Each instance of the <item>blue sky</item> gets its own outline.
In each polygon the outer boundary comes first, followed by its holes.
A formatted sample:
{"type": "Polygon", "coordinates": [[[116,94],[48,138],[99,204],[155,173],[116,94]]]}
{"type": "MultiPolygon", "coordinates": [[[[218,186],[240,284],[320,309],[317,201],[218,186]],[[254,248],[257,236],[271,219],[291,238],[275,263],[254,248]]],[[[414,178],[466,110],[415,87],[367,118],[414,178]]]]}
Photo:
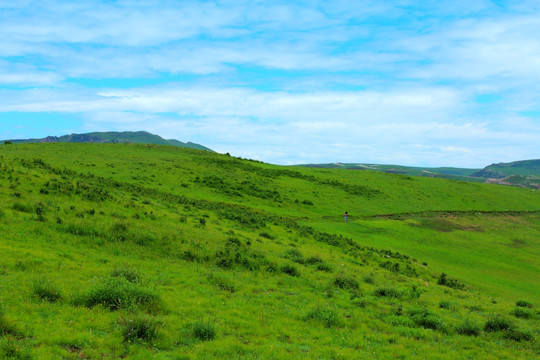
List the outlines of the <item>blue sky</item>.
{"type": "Polygon", "coordinates": [[[540,158],[540,3],[536,1],[441,0],[437,1],[396,0],[278,1],[60,1],[0,0],[0,139],[23,138],[93,131],[145,130],[169,138],[200,143],[215,150],[278,164],[337,162],[359,162],[430,166],[482,167],[494,162],[540,158]]]}

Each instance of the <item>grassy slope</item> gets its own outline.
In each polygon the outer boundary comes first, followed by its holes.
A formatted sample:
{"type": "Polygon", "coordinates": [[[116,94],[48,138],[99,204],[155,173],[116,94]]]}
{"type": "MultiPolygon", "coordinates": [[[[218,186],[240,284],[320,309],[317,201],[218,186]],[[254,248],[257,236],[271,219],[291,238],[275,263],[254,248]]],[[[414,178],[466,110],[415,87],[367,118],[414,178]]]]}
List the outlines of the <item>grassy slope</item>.
{"type": "Polygon", "coordinates": [[[493,164],[485,168],[485,170],[493,171],[502,173],[506,175],[515,175],[530,176],[534,175],[536,176],[540,176],[540,159],[538,160],[531,160],[519,161],[508,163],[493,164]]]}
{"type": "Polygon", "coordinates": [[[538,356],[538,311],[525,309],[532,318],[526,319],[511,315],[517,299],[538,299],[538,251],[540,194],[531,190],[380,173],[279,167],[193,150],[159,146],[87,144],[32,144],[0,146],[0,223],[3,233],[0,242],[0,341],[0,352],[39,358],[213,358],[336,358],[407,358],[430,353],[430,358],[523,359],[538,356]],[[139,275],[138,291],[154,294],[160,299],[150,304],[117,304],[120,310],[113,312],[101,306],[77,306],[92,289],[106,284],[114,271],[139,275]],[[479,337],[459,335],[456,330],[466,319],[481,326],[495,314],[510,320],[520,332],[511,333],[534,339],[519,342],[505,338],[505,333],[481,331],[479,337]],[[122,341],[126,323],[141,318],[154,322],[159,336],[147,341],[122,341]],[[194,335],[193,326],[199,319],[212,323],[218,333],[213,341],[202,341],[194,335]],[[442,271],[468,285],[465,291],[435,284],[442,271]],[[62,295],[55,303],[41,300],[38,284],[48,284],[62,295]],[[397,290],[398,298],[380,296],[380,288],[397,290]],[[343,224],[341,215],[346,209],[352,215],[349,224],[343,224]],[[290,266],[300,273],[290,277],[290,266]]]}

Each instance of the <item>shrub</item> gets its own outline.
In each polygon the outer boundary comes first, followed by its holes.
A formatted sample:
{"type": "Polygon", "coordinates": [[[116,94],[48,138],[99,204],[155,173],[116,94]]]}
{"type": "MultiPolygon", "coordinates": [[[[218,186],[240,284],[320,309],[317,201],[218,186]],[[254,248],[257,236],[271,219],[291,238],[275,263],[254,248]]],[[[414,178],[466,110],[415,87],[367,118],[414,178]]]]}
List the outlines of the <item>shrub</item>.
{"type": "Polygon", "coordinates": [[[332,271],[332,267],[329,265],[325,263],[322,263],[317,265],[316,270],[321,271],[330,272],[332,271]]]}
{"type": "Polygon", "coordinates": [[[481,326],[478,324],[468,319],[466,319],[455,329],[458,334],[470,336],[476,336],[480,335],[481,331],[481,326]]]}
{"type": "Polygon", "coordinates": [[[452,288],[462,290],[465,288],[465,285],[457,280],[448,278],[447,276],[448,275],[443,272],[440,276],[437,282],[440,285],[446,286],[452,288]]]}
{"type": "Polygon", "coordinates": [[[533,335],[529,332],[528,331],[524,331],[513,328],[512,328],[504,332],[504,337],[507,339],[515,341],[530,341],[533,339],[533,335]]]}
{"type": "Polygon", "coordinates": [[[533,318],[533,314],[534,315],[532,311],[526,308],[518,307],[516,307],[513,311],[512,313],[514,316],[518,318],[529,319],[533,318]]]}
{"type": "Polygon", "coordinates": [[[518,307],[527,308],[533,308],[533,304],[527,301],[523,300],[520,300],[516,302],[516,306],[518,307]]]}
{"type": "Polygon", "coordinates": [[[208,321],[197,321],[192,328],[192,336],[201,341],[210,341],[215,339],[217,333],[214,324],[208,321]]]}
{"type": "Polygon", "coordinates": [[[115,268],[111,274],[112,277],[119,277],[123,278],[129,282],[132,283],[140,283],[141,280],[140,275],[137,270],[136,270],[132,268],[120,267],[122,268],[115,268]]]}
{"type": "Polygon", "coordinates": [[[310,200],[303,200],[302,203],[306,205],[310,205],[310,206],[314,205],[312,201],[310,200]]]}
{"type": "Polygon", "coordinates": [[[8,321],[4,316],[4,312],[1,302],[0,305],[0,337],[4,335],[18,335],[18,332],[14,326],[10,323],[8,321]]]}
{"type": "Polygon", "coordinates": [[[291,276],[295,277],[299,277],[300,275],[300,273],[296,267],[292,265],[286,264],[287,265],[283,265],[280,270],[284,273],[291,276]]]}
{"type": "Polygon", "coordinates": [[[267,232],[261,232],[259,235],[264,238],[271,239],[269,240],[274,240],[275,238],[276,237],[272,235],[267,232]]]}
{"type": "Polygon", "coordinates": [[[44,301],[53,302],[58,301],[61,297],[60,291],[54,283],[49,280],[43,279],[36,279],[33,284],[33,294],[38,298],[44,301]]]}
{"type": "Polygon", "coordinates": [[[236,292],[235,291],[235,287],[234,284],[233,279],[229,278],[230,277],[221,276],[214,274],[212,274],[208,276],[208,278],[209,282],[216,286],[218,289],[232,293],[236,292]]]}
{"type": "Polygon", "coordinates": [[[367,274],[369,275],[364,275],[363,277],[363,281],[366,283],[374,285],[375,284],[375,280],[374,279],[373,274],[367,274]]]}
{"type": "Polygon", "coordinates": [[[306,316],[306,320],[312,320],[323,323],[325,327],[329,328],[338,324],[338,320],[339,320],[337,312],[333,308],[327,307],[317,307],[309,312],[306,316]]]}
{"type": "Polygon", "coordinates": [[[123,327],[122,332],[123,342],[150,342],[156,339],[158,336],[161,325],[156,319],[146,316],[137,316],[132,318],[120,320],[123,327]]]}
{"type": "Polygon", "coordinates": [[[7,140],[3,142],[5,143],[3,144],[7,145],[11,145],[14,143],[11,141],[7,140]]]}
{"type": "Polygon", "coordinates": [[[122,277],[114,277],[105,280],[74,300],[76,305],[83,305],[87,307],[92,307],[97,305],[101,305],[107,307],[111,310],[117,310],[121,308],[128,308],[134,306],[146,306],[148,307],[157,306],[159,302],[159,297],[154,291],[128,281],[122,277]]]}
{"type": "Polygon", "coordinates": [[[303,256],[299,250],[297,249],[291,249],[287,250],[284,256],[284,257],[293,261],[297,263],[304,264],[305,262],[305,260],[303,256]]]}
{"type": "Polygon", "coordinates": [[[418,311],[412,311],[410,315],[414,323],[418,326],[420,326],[426,329],[430,329],[437,330],[443,328],[443,324],[442,320],[435,315],[430,312],[426,309],[423,309],[418,311]]]}
{"type": "Polygon", "coordinates": [[[317,256],[312,256],[306,259],[305,262],[308,265],[323,264],[324,262],[322,258],[320,256],[316,255],[317,256]]]}
{"type": "Polygon", "coordinates": [[[229,269],[235,265],[239,265],[251,271],[260,269],[260,266],[267,260],[263,254],[252,251],[248,245],[244,244],[236,237],[230,237],[227,241],[223,250],[216,252],[215,257],[216,265],[222,268],[229,269]]]}
{"type": "Polygon", "coordinates": [[[113,240],[125,241],[127,239],[128,225],[124,223],[120,222],[114,224],[111,228],[111,236],[113,240]]]}
{"type": "Polygon", "coordinates": [[[445,300],[441,300],[439,303],[439,308],[446,309],[450,309],[451,305],[450,301],[445,300]]]}
{"type": "Polygon", "coordinates": [[[380,297],[398,298],[402,298],[402,293],[398,290],[394,288],[382,287],[378,287],[380,288],[375,289],[374,294],[375,296],[380,297]]]}
{"type": "Polygon", "coordinates": [[[12,209],[16,211],[27,213],[32,213],[34,212],[34,208],[30,205],[17,202],[13,204],[12,209]]]}
{"type": "Polygon", "coordinates": [[[10,339],[0,345],[0,357],[3,359],[8,359],[27,360],[31,360],[32,358],[28,353],[22,350],[10,339]]]}
{"type": "Polygon", "coordinates": [[[359,289],[359,285],[358,281],[354,278],[350,276],[342,275],[341,275],[336,278],[335,278],[333,282],[334,286],[335,286],[342,289],[348,289],[357,290],[359,289]]]}
{"type": "Polygon", "coordinates": [[[508,319],[498,316],[488,319],[484,326],[484,330],[488,332],[506,331],[512,329],[514,326],[508,319]]]}

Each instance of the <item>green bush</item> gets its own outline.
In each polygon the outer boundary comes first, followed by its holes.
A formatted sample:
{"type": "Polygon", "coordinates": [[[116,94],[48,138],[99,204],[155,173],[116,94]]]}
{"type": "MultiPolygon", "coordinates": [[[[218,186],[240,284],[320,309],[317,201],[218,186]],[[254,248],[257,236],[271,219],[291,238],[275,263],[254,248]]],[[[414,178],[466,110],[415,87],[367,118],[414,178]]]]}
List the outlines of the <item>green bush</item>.
{"type": "Polygon", "coordinates": [[[154,340],[158,337],[161,325],[156,319],[146,316],[137,316],[132,318],[126,319],[121,319],[123,342],[150,342],[154,340]]]}
{"type": "Polygon", "coordinates": [[[16,329],[5,317],[4,310],[2,305],[0,302],[0,337],[4,335],[18,335],[18,331],[16,329]]]}
{"type": "Polygon", "coordinates": [[[123,278],[129,282],[132,283],[140,283],[141,279],[139,272],[135,269],[131,268],[121,267],[119,268],[115,268],[111,274],[112,277],[119,277],[123,278]]]}
{"type": "Polygon", "coordinates": [[[505,331],[512,329],[514,326],[512,322],[505,318],[503,317],[498,316],[488,319],[484,326],[484,330],[488,332],[492,332],[505,331]]]}
{"type": "Polygon", "coordinates": [[[457,280],[448,278],[446,273],[442,272],[437,282],[440,286],[441,285],[456,289],[461,290],[465,289],[465,284],[461,283],[457,280]]]}
{"type": "Polygon", "coordinates": [[[328,328],[337,325],[339,321],[338,313],[332,308],[328,307],[317,307],[308,313],[305,318],[307,320],[313,320],[321,323],[328,328]]]}
{"type": "Polygon", "coordinates": [[[33,294],[38,298],[44,301],[55,302],[62,298],[59,290],[55,284],[49,280],[43,279],[38,279],[33,282],[33,294]]]}
{"type": "Polygon", "coordinates": [[[276,237],[272,235],[267,232],[261,232],[259,235],[264,238],[271,239],[269,240],[274,240],[275,238],[276,237]]]}
{"type": "Polygon", "coordinates": [[[446,309],[450,309],[451,305],[450,301],[445,300],[441,300],[439,303],[439,308],[446,309]]]}
{"type": "Polygon", "coordinates": [[[235,289],[234,282],[232,278],[219,275],[215,274],[212,274],[208,276],[208,278],[209,282],[216,286],[218,289],[232,293],[234,293],[235,289]]]}
{"type": "Polygon", "coordinates": [[[401,298],[402,296],[402,292],[394,288],[386,287],[380,287],[376,289],[375,288],[374,294],[375,296],[380,297],[397,298],[401,298]]]}
{"type": "Polygon", "coordinates": [[[416,325],[428,329],[439,330],[443,329],[443,321],[434,314],[430,312],[426,309],[416,311],[412,311],[410,315],[411,318],[416,325]]]}
{"type": "Polygon", "coordinates": [[[122,277],[114,277],[106,279],[75,299],[74,304],[89,307],[100,305],[104,306],[112,310],[117,310],[123,308],[127,308],[135,306],[145,306],[151,308],[159,307],[159,297],[154,291],[128,281],[122,277]]]}
{"type": "Polygon", "coordinates": [[[359,285],[358,281],[354,278],[350,276],[344,275],[339,275],[338,277],[334,279],[333,284],[337,287],[341,289],[348,289],[357,290],[359,289],[359,285]]]}
{"type": "Polygon", "coordinates": [[[305,260],[305,263],[308,265],[323,264],[324,262],[324,261],[320,256],[316,255],[310,257],[305,260]]]}
{"type": "Polygon", "coordinates": [[[513,315],[518,318],[526,319],[530,319],[534,317],[534,314],[530,309],[521,307],[517,307],[512,311],[512,315],[513,315]]]}
{"type": "Polygon", "coordinates": [[[316,270],[321,271],[328,272],[332,272],[332,267],[326,263],[322,263],[317,265],[316,270]]]}
{"type": "Polygon", "coordinates": [[[15,344],[15,342],[10,339],[0,344],[0,359],[26,360],[30,360],[33,358],[28,353],[15,344]]]}
{"type": "Polygon", "coordinates": [[[34,211],[34,207],[30,206],[32,205],[25,204],[18,202],[17,202],[12,205],[12,209],[19,212],[29,213],[33,213],[34,211]]]}
{"type": "Polygon", "coordinates": [[[374,285],[375,284],[375,280],[373,274],[368,274],[363,276],[363,281],[368,284],[374,285]]]}
{"type": "Polygon", "coordinates": [[[533,336],[530,332],[526,331],[519,330],[515,328],[512,328],[504,332],[504,337],[507,339],[515,341],[529,341],[533,340],[533,336]]]}
{"type": "Polygon", "coordinates": [[[476,336],[480,335],[481,331],[481,326],[478,324],[468,319],[466,319],[455,329],[458,334],[470,336],[476,336]]]}
{"type": "Polygon", "coordinates": [[[516,306],[518,307],[527,308],[533,308],[533,304],[527,301],[523,300],[520,300],[516,302],[516,306]]]}
{"type": "Polygon", "coordinates": [[[286,264],[281,267],[281,272],[294,277],[298,277],[300,276],[300,272],[299,271],[296,267],[292,265],[286,264]]]}
{"type": "Polygon", "coordinates": [[[195,339],[202,341],[210,341],[215,339],[217,332],[215,328],[214,324],[208,321],[199,321],[193,324],[192,330],[192,334],[195,339]]]}
{"type": "Polygon", "coordinates": [[[290,249],[286,251],[284,257],[293,261],[294,262],[301,264],[304,264],[305,262],[304,256],[302,254],[298,249],[290,249]]]}

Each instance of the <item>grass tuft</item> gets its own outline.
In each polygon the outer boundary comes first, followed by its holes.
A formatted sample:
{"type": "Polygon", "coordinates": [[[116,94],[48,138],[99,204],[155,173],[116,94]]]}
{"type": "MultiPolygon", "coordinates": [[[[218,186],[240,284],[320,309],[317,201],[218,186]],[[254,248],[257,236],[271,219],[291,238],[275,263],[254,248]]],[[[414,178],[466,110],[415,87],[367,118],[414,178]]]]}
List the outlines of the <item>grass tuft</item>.
{"type": "Polygon", "coordinates": [[[333,284],[336,288],[337,287],[341,289],[346,289],[357,290],[359,289],[359,285],[358,281],[354,278],[350,276],[344,275],[340,275],[334,279],[333,284]]]}
{"type": "Polygon", "coordinates": [[[200,320],[193,324],[192,330],[192,334],[195,339],[202,341],[210,341],[215,339],[217,332],[215,326],[212,322],[208,321],[204,321],[200,320]]]}
{"type": "Polygon", "coordinates": [[[125,319],[121,319],[120,322],[122,326],[122,333],[123,341],[128,343],[143,342],[151,342],[158,338],[159,332],[160,327],[161,328],[162,324],[155,319],[147,316],[136,316],[131,318],[125,319]]]}
{"type": "Polygon", "coordinates": [[[397,298],[401,298],[402,296],[402,292],[394,288],[390,287],[378,287],[380,288],[375,289],[374,294],[375,296],[380,297],[397,298]]]}
{"type": "Polygon", "coordinates": [[[45,279],[36,279],[33,283],[33,294],[39,299],[52,303],[57,301],[61,299],[61,295],[60,291],[56,285],[52,281],[45,279]]]}
{"type": "Polygon", "coordinates": [[[135,306],[143,306],[149,308],[159,308],[159,296],[153,291],[138,284],[131,283],[122,277],[114,277],[106,279],[75,299],[75,305],[82,305],[91,308],[99,304],[112,310],[117,310],[123,308],[129,308],[135,306]]]}
{"type": "Polygon", "coordinates": [[[111,274],[112,277],[119,277],[123,278],[129,282],[134,284],[142,282],[141,281],[141,277],[139,273],[136,269],[124,267],[119,267],[121,268],[115,268],[111,274]]]}
{"type": "Polygon", "coordinates": [[[305,320],[313,320],[322,323],[325,327],[329,328],[333,326],[338,325],[339,321],[339,316],[335,309],[330,307],[318,307],[313,309],[306,315],[305,320]]]}
{"type": "Polygon", "coordinates": [[[487,332],[491,332],[506,331],[511,329],[514,327],[513,323],[509,320],[503,317],[499,316],[495,316],[487,320],[487,321],[484,326],[484,330],[487,332]]]}
{"type": "Polygon", "coordinates": [[[521,330],[514,328],[512,328],[504,332],[504,338],[515,341],[519,342],[522,341],[529,341],[533,340],[533,336],[530,332],[521,330]]]}
{"type": "Polygon", "coordinates": [[[512,311],[512,315],[513,315],[518,318],[526,319],[530,319],[534,317],[534,315],[533,311],[527,308],[517,307],[512,311]]]}
{"type": "Polygon", "coordinates": [[[516,306],[518,307],[527,308],[533,308],[533,304],[525,300],[520,300],[516,302],[516,306]]]}
{"type": "Polygon", "coordinates": [[[481,332],[481,326],[475,322],[474,322],[467,318],[455,329],[458,334],[470,336],[479,336],[481,332]]]}
{"type": "Polygon", "coordinates": [[[299,271],[294,265],[286,264],[281,267],[281,272],[294,277],[298,277],[300,276],[300,272],[299,271]]]}

